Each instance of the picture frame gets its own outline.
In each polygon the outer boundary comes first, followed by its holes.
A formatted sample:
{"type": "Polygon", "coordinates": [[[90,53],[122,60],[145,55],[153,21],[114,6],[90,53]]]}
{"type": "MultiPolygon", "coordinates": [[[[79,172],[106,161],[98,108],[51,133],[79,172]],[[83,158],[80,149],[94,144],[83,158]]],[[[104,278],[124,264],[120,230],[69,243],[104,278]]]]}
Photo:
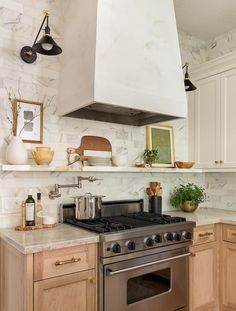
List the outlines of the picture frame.
{"type": "Polygon", "coordinates": [[[16,123],[13,126],[14,130],[13,134],[22,138],[22,141],[26,143],[43,144],[43,103],[39,102],[21,99],[15,99],[14,102],[13,109],[15,109],[17,118],[12,122],[16,123]]]}
{"type": "Polygon", "coordinates": [[[147,149],[151,150],[154,149],[158,149],[158,153],[159,159],[151,166],[156,167],[175,167],[175,160],[174,139],[174,130],[172,126],[155,125],[151,125],[146,127],[146,135],[147,149]]]}

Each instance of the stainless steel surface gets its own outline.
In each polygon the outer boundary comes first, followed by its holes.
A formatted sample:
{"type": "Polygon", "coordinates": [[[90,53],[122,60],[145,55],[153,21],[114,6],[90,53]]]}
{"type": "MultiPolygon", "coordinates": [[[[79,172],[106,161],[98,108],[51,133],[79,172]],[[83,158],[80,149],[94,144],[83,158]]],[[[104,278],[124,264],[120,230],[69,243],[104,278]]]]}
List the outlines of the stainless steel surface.
{"type": "Polygon", "coordinates": [[[149,112],[146,111],[111,105],[109,104],[95,102],[85,107],[80,109],[79,109],[66,115],[66,116],[74,118],[78,118],[92,120],[107,122],[122,124],[137,126],[141,126],[158,122],[161,122],[178,118],[178,117],[167,115],[149,112]]]}
{"type": "Polygon", "coordinates": [[[152,265],[169,261],[177,259],[184,257],[188,257],[191,256],[191,253],[186,253],[186,254],[175,256],[173,257],[160,260],[149,263],[144,264],[132,267],[119,270],[115,271],[106,270],[106,275],[111,276],[122,273],[138,269],[151,266],[152,265]]]}
{"type": "Polygon", "coordinates": [[[94,196],[90,193],[86,193],[86,194],[82,196],[74,197],[75,202],[76,206],[75,213],[75,218],[78,220],[82,220],[95,219],[101,217],[101,213],[102,199],[105,196],[94,196]]]}
{"type": "Polygon", "coordinates": [[[102,301],[100,307],[100,311],[150,311],[167,311],[188,310],[188,259],[189,253],[184,253],[183,249],[180,249],[150,256],[143,256],[132,260],[128,260],[106,265],[103,268],[103,280],[104,292],[99,297],[102,301]],[[107,271],[123,271],[122,273],[118,273],[111,276],[107,271]],[[132,269],[138,267],[137,269],[132,269]]]}
{"type": "Polygon", "coordinates": [[[67,184],[61,185],[63,184],[55,184],[54,189],[49,192],[49,198],[52,199],[58,198],[62,196],[61,195],[59,191],[60,188],[82,188],[82,181],[85,180],[90,182],[94,182],[103,179],[99,179],[93,176],[86,177],[80,176],[77,177],[78,182],[75,184],[67,184]]]}

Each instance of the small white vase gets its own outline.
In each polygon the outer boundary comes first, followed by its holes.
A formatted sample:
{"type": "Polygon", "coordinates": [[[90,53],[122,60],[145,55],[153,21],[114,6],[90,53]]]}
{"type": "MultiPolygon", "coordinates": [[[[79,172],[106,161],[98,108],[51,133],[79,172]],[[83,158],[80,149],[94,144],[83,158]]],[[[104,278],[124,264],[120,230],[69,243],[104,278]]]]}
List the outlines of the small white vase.
{"type": "Polygon", "coordinates": [[[17,136],[13,136],[8,145],[6,151],[6,160],[9,164],[16,165],[22,165],[26,163],[28,158],[28,156],[27,151],[23,142],[21,138],[17,136]]]}

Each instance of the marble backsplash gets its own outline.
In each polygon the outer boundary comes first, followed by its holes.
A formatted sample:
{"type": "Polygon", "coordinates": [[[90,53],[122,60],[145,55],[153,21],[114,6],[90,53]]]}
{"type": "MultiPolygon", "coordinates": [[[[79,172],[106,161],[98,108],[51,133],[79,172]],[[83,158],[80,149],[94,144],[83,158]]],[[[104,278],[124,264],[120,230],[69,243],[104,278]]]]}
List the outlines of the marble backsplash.
{"type": "MultiPolygon", "coordinates": [[[[10,125],[6,118],[10,115],[10,109],[7,97],[7,90],[11,90],[18,97],[39,101],[50,102],[50,106],[45,110],[44,123],[44,144],[52,147],[55,151],[54,165],[65,164],[66,158],[65,149],[70,146],[78,146],[83,135],[98,135],[107,137],[111,141],[114,154],[124,153],[128,154],[128,165],[132,165],[142,154],[145,147],[145,127],[140,128],[99,122],[65,118],[59,118],[56,114],[57,92],[57,83],[60,70],[60,57],[47,57],[39,55],[36,63],[29,65],[23,62],[18,55],[22,46],[32,44],[37,31],[42,19],[41,13],[45,8],[49,8],[51,12],[50,23],[54,37],[60,42],[60,19],[61,13],[58,0],[8,0],[1,3],[0,10],[0,110],[0,162],[5,163],[5,150],[6,146],[5,139],[10,133],[10,125]]],[[[47,214],[58,216],[58,203],[70,201],[72,196],[90,191],[96,194],[106,194],[106,200],[115,199],[147,198],[144,191],[150,180],[157,180],[162,183],[164,192],[163,197],[163,210],[171,209],[169,202],[169,192],[175,185],[188,182],[195,182],[202,185],[206,183],[209,196],[208,206],[227,208],[234,208],[234,201],[233,188],[236,181],[236,174],[203,175],[199,174],[153,174],[131,173],[101,173],[91,174],[104,180],[91,184],[84,182],[82,190],[62,190],[62,198],[54,201],[48,200],[48,193],[55,183],[73,183],[76,179],[76,174],[70,173],[20,173],[0,172],[0,227],[6,227],[18,224],[20,220],[20,210],[19,205],[27,195],[29,188],[33,188],[34,193],[41,191],[43,195],[43,205],[47,214]],[[221,187],[223,181],[225,185],[221,187]]],[[[195,64],[203,62],[209,57],[206,43],[181,32],[180,41],[183,62],[188,61],[195,64]]],[[[187,120],[178,120],[168,123],[174,125],[176,160],[187,160],[188,154],[187,140],[188,142],[187,120]]],[[[217,43],[220,48],[220,41],[224,46],[224,53],[227,49],[227,39],[222,39],[217,43]]],[[[29,151],[36,146],[28,144],[29,151]]],[[[230,42],[229,51],[233,46],[230,42]]]]}

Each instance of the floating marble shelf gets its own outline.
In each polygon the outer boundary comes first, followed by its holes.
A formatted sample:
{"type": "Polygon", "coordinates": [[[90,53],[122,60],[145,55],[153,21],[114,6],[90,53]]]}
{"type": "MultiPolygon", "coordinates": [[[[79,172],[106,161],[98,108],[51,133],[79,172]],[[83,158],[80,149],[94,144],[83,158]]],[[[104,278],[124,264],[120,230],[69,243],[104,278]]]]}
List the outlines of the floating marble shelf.
{"type": "Polygon", "coordinates": [[[168,168],[148,168],[126,167],[115,167],[109,166],[105,167],[99,166],[87,166],[83,167],[73,166],[47,166],[25,165],[1,165],[0,168],[1,171],[12,172],[16,171],[21,172],[102,172],[113,173],[117,172],[132,173],[201,173],[204,171],[201,169],[188,169],[168,168]]]}

